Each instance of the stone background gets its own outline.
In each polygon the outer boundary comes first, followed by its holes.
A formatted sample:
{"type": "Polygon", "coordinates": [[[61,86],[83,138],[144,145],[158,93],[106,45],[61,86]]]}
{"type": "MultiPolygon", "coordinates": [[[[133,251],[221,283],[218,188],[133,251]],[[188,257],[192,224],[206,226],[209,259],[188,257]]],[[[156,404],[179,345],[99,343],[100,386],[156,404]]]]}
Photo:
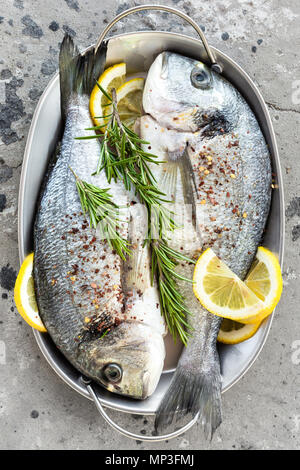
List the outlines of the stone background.
{"type": "MultiPolygon", "coordinates": [[[[132,1],[70,0],[1,0],[0,7],[0,295],[0,447],[4,449],[206,449],[295,449],[300,447],[300,356],[295,348],[300,345],[300,329],[299,314],[300,292],[297,288],[300,271],[299,255],[300,243],[299,133],[300,101],[295,88],[300,77],[300,2],[296,0],[187,0],[162,1],[186,12],[202,25],[210,42],[233,58],[247,71],[258,86],[269,106],[278,141],[284,180],[287,218],[284,272],[284,294],[277,309],[269,338],[258,360],[242,380],[223,396],[223,423],[210,444],[204,441],[200,428],[196,426],[184,435],[171,441],[154,445],[132,441],[115,433],[99,416],[93,404],[66,386],[49,367],[39,351],[30,329],[19,317],[13,303],[13,287],[19,265],[17,239],[17,196],[24,148],[33,112],[41,94],[57,67],[59,45],[66,30],[73,36],[82,49],[95,41],[105,24],[121,11],[136,4],[132,1]]],[[[188,31],[180,20],[153,13],[133,16],[126,26],[126,30],[157,29],[188,31]]],[[[152,419],[111,413],[123,426],[148,434],[154,429],[152,419]]],[[[125,31],[125,21],[114,28],[115,33],[125,31]]]]}

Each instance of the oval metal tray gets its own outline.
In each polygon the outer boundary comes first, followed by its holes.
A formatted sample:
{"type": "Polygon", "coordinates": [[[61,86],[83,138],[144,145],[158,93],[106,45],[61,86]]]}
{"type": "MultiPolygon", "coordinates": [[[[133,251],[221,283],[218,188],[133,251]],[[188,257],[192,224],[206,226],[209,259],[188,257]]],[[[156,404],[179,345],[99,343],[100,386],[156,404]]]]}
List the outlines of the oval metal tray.
{"type": "MultiPolygon", "coordinates": [[[[32,120],[25,151],[19,193],[19,225],[18,230],[20,262],[33,248],[32,231],[35,212],[35,207],[42,179],[46,170],[48,159],[55,146],[60,128],[60,102],[59,77],[57,72],[49,83],[39,101],[32,120]]],[[[236,86],[251,106],[259,122],[270,150],[273,171],[277,176],[278,189],[273,191],[271,208],[263,244],[278,255],[280,262],[282,262],[284,237],[284,212],[282,180],[277,146],[271,120],[266,106],[260,93],[248,75],[232,60],[220,51],[210,47],[223,69],[223,75],[236,86]]],[[[207,56],[201,41],[179,34],[152,31],[125,34],[109,38],[107,58],[107,66],[122,61],[126,62],[128,73],[146,72],[158,53],[165,50],[173,51],[207,62],[207,56]]],[[[263,324],[254,337],[240,344],[232,346],[219,345],[223,383],[223,392],[227,390],[242,377],[258,356],[266,340],[272,321],[272,314],[263,324]]],[[[154,414],[169,384],[181,350],[173,347],[172,342],[167,339],[167,359],[164,372],[155,393],[144,401],[138,401],[112,394],[99,386],[94,385],[94,390],[104,406],[125,412],[140,414],[154,414]]],[[[34,330],[34,336],[45,358],[58,375],[69,385],[79,393],[90,399],[92,399],[86,387],[80,380],[80,374],[64,357],[57,349],[49,336],[34,330]]]]}

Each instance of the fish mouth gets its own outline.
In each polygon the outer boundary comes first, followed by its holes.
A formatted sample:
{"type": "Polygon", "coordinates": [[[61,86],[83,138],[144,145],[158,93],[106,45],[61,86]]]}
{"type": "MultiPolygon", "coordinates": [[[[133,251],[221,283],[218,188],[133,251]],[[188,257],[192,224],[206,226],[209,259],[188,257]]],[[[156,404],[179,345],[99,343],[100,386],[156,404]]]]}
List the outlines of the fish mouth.
{"type": "Polygon", "coordinates": [[[151,396],[154,391],[156,387],[151,384],[151,379],[150,374],[147,370],[143,375],[141,381],[142,386],[137,388],[135,391],[130,393],[117,384],[113,384],[102,381],[101,384],[102,386],[112,393],[120,395],[125,396],[139,400],[144,400],[150,396],[151,396]]]}
{"type": "Polygon", "coordinates": [[[141,322],[129,321],[125,321],[109,334],[101,339],[96,339],[91,342],[87,342],[80,348],[80,361],[82,366],[86,369],[85,373],[95,380],[99,384],[111,392],[117,394],[143,400],[153,393],[159,381],[162,371],[164,362],[165,352],[164,342],[161,333],[150,326],[141,322]],[[112,368],[119,370],[119,377],[111,377],[109,373],[112,368]]]}

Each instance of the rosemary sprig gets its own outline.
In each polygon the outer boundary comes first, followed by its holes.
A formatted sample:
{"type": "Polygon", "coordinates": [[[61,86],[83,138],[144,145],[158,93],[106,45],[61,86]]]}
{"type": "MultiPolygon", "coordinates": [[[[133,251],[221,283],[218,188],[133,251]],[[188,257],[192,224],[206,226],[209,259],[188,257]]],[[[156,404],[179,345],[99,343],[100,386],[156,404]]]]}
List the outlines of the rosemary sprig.
{"type": "MultiPolygon", "coordinates": [[[[157,164],[161,163],[154,154],[144,151],[141,144],[150,144],[141,138],[124,124],[120,119],[117,108],[116,91],[113,88],[111,98],[102,88],[98,83],[100,90],[104,93],[112,108],[112,112],[107,121],[101,148],[96,174],[104,169],[109,183],[113,177],[116,181],[119,178],[123,180],[126,189],[129,190],[134,187],[135,191],[141,202],[147,206],[148,214],[149,218],[148,223],[149,229],[154,229],[159,237],[168,230],[173,231],[175,227],[173,213],[166,208],[163,204],[173,202],[166,199],[166,195],[158,189],[155,178],[150,168],[149,164],[157,164]],[[150,223],[155,217],[157,224],[150,223]]],[[[147,238],[151,238],[150,231],[147,238]]]]}
{"type": "Polygon", "coordinates": [[[77,189],[80,199],[82,208],[84,212],[89,214],[90,222],[92,227],[96,228],[100,222],[104,222],[99,226],[102,231],[102,235],[108,242],[112,249],[116,251],[123,260],[131,253],[128,242],[120,235],[118,229],[120,229],[119,208],[112,200],[112,196],[108,193],[109,189],[103,189],[95,186],[79,178],[71,167],[70,169],[74,176],[77,189]]]}
{"type": "MultiPolygon", "coordinates": [[[[166,234],[175,229],[174,214],[164,204],[172,202],[166,199],[166,194],[159,190],[156,180],[148,164],[157,164],[161,163],[155,155],[143,150],[142,145],[147,143],[124,124],[120,119],[117,108],[116,91],[112,89],[112,96],[108,95],[98,83],[99,88],[105,95],[112,110],[112,114],[103,117],[106,121],[104,135],[101,141],[101,148],[99,161],[97,166],[96,173],[105,172],[109,183],[113,180],[122,180],[127,190],[134,188],[136,194],[147,209],[148,217],[148,233],[145,241],[151,248],[151,278],[152,282],[156,279],[158,286],[162,313],[175,342],[178,335],[186,346],[191,328],[187,321],[187,317],[190,313],[185,304],[184,298],[178,290],[177,283],[178,279],[190,282],[192,281],[181,276],[174,270],[179,261],[194,262],[169,247],[166,240],[166,234]]],[[[95,131],[103,129],[102,125],[93,127],[95,131]]]]}
{"type": "Polygon", "coordinates": [[[185,346],[191,333],[191,327],[187,321],[187,314],[191,314],[185,306],[184,298],[178,290],[176,279],[180,279],[187,282],[194,282],[189,279],[182,276],[175,271],[175,269],[179,261],[184,261],[191,262],[190,259],[170,248],[165,240],[151,241],[151,268],[152,283],[154,275],[158,283],[161,308],[169,330],[175,342],[178,334],[185,346]]]}

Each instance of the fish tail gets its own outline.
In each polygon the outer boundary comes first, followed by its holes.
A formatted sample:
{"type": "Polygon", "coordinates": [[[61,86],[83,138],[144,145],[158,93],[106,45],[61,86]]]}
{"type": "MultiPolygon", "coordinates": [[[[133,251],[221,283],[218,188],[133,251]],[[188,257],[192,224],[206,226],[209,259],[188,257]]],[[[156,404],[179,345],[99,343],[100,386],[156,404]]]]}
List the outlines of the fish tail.
{"type": "Polygon", "coordinates": [[[60,83],[62,116],[65,118],[67,113],[66,112],[69,101],[72,94],[85,94],[90,95],[96,81],[104,70],[106,58],[107,42],[103,42],[101,46],[95,53],[95,48],[91,48],[81,55],[78,49],[70,35],[66,34],[61,44],[59,60],[60,83]]]}
{"type": "Polygon", "coordinates": [[[194,417],[199,413],[198,421],[201,423],[204,433],[206,439],[212,439],[214,432],[222,422],[221,399],[221,377],[219,367],[214,367],[213,369],[195,373],[183,365],[179,365],[176,370],[168,390],[165,395],[156,414],[155,425],[156,432],[170,425],[175,418],[176,422],[189,413],[194,417]]]}

